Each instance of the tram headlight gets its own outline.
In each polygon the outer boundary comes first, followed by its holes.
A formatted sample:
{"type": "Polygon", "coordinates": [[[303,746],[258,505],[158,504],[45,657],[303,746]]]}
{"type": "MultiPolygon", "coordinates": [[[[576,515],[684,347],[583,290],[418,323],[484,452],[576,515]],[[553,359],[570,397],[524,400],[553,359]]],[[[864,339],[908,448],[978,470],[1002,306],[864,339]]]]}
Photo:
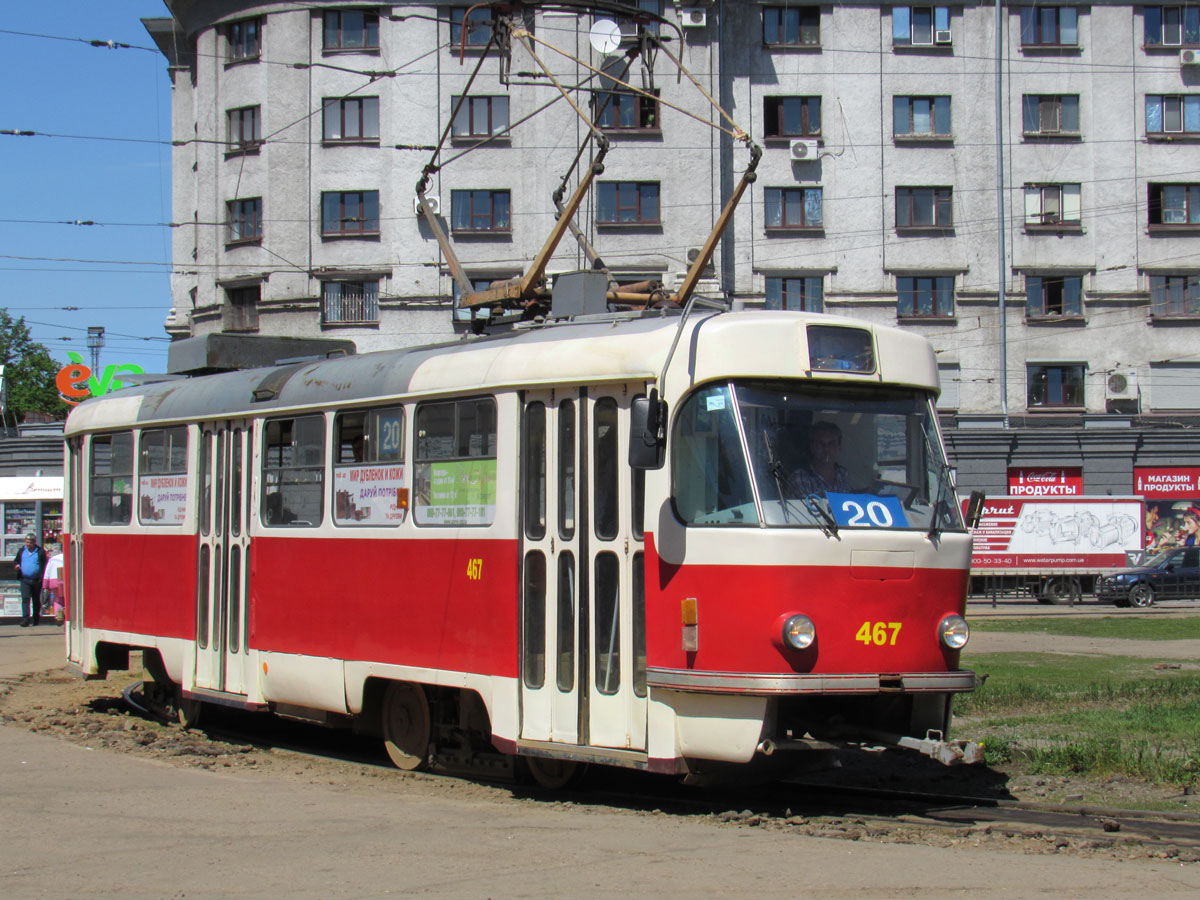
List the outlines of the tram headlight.
{"type": "Polygon", "coordinates": [[[938,637],[945,648],[952,650],[960,650],[967,644],[970,634],[969,625],[961,615],[951,614],[942,619],[938,627],[938,637]]]}
{"type": "Polygon", "coordinates": [[[789,617],[783,622],[782,635],[785,645],[796,650],[804,650],[812,645],[816,637],[815,625],[807,615],[797,614],[789,617]]]}

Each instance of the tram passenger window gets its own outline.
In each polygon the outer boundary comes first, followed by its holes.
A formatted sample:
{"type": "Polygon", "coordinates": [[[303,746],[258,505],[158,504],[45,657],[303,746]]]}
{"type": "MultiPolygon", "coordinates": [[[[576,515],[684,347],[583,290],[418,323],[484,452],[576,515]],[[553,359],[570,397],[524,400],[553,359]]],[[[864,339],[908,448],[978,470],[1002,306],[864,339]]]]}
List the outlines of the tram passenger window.
{"type": "Polygon", "coordinates": [[[131,523],[132,504],[133,444],[131,432],[95,436],[91,438],[90,478],[90,518],[93,525],[122,525],[131,523]]]}
{"type": "Polygon", "coordinates": [[[340,413],[335,418],[334,430],[335,464],[333,468],[333,518],[336,525],[399,525],[406,519],[408,508],[408,492],[404,460],[404,409],[397,406],[340,413]]]}
{"type": "Polygon", "coordinates": [[[611,552],[597,554],[595,561],[595,662],[595,681],[597,690],[604,694],[615,694],[620,686],[620,629],[619,610],[620,565],[617,555],[611,552]]]}
{"type": "Polygon", "coordinates": [[[522,485],[523,495],[522,500],[525,536],[532,541],[545,538],[547,497],[546,484],[546,409],[542,402],[534,402],[526,405],[522,446],[522,452],[524,459],[522,485]]]}
{"type": "Polygon", "coordinates": [[[595,531],[597,537],[606,540],[614,539],[619,531],[617,405],[612,397],[598,399],[594,409],[593,442],[594,492],[593,496],[595,531]]]}
{"type": "Polygon", "coordinates": [[[184,521],[188,491],[188,438],[186,425],[162,429],[150,429],[142,431],[139,442],[138,515],[141,525],[179,525],[184,521]]]}
{"type": "Polygon", "coordinates": [[[319,415],[267,421],[264,431],[263,462],[263,497],[261,515],[265,525],[294,527],[320,525],[323,515],[324,449],[324,417],[319,415]]]}
{"type": "Polygon", "coordinates": [[[414,479],[414,514],[416,524],[424,526],[486,526],[494,521],[496,508],[497,440],[495,400],[490,397],[425,403],[417,408],[415,422],[414,479]]]}
{"type": "Polygon", "coordinates": [[[522,654],[523,660],[523,679],[526,687],[535,689],[543,687],[545,678],[545,646],[546,556],[540,551],[531,551],[525,555],[525,563],[522,618],[523,628],[522,654]]]}
{"type": "Polygon", "coordinates": [[[557,658],[556,684],[560,691],[568,692],[574,689],[575,663],[575,569],[574,555],[568,551],[563,551],[558,558],[557,633],[556,641],[557,658]]]}

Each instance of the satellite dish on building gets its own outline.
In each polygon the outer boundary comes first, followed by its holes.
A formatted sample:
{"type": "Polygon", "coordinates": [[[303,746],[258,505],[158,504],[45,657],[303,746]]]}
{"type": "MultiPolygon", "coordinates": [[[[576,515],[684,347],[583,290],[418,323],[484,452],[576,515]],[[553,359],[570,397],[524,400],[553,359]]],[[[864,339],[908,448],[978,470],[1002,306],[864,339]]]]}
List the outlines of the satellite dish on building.
{"type": "Polygon", "coordinates": [[[619,48],[622,38],[622,33],[619,25],[613,19],[600,18],[595,21],[590,29],[589,38],[592,47],[600,54],[608,54],[619,48]]]}

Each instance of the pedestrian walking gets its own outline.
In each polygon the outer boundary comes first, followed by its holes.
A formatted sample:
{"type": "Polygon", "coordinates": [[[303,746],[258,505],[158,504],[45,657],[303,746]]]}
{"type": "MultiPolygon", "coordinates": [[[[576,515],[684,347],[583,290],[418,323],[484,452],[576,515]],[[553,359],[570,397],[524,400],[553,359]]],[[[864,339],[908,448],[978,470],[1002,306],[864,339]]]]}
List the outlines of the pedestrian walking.
{"type": "Polygon", "coordinates": [[[19,549],[14,559],[14,565],[19,574],[22,603],[22,613],[21,628],[39,625],[41,609],[41,589],[48,558],[45,550],[37,544],[36,536],[30,532],[25,538],[24,546],[19,549]]]}

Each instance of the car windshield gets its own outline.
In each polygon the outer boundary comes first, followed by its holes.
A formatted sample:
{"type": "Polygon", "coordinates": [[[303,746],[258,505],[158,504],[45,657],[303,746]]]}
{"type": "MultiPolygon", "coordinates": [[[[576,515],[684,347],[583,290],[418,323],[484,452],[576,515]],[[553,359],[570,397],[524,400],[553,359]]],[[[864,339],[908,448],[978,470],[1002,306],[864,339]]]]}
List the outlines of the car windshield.
{"type": "Polygon", "coordinates": [[[706,385],[682,401],[672,431],[672,494],[677,513],[687,524],[821,528],[834,533],[840,528],[964,530],[938,434],[931,395],[916,389],[821,384],[809,382],[734,382],[706,385]]]}

